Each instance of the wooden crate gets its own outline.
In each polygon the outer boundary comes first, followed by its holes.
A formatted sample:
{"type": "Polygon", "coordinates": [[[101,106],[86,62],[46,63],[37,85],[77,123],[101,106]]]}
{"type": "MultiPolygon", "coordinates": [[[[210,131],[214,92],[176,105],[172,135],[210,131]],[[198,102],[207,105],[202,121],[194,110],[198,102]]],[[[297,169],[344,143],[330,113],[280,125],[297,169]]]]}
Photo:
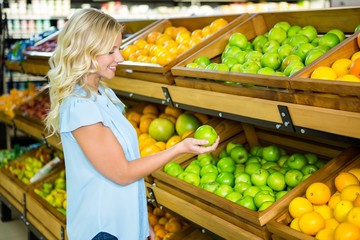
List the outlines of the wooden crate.
{"type": "Polygon", "coordinates": [[[6,59],[5,64],[6,68],[11,71],[22,72],[23,72],[23,70],[21,62],[15,62],[7,60],[6,59]]]}
{"type": "MultiPolygon", "coordinates": [[[[259,212],[250,210],[219,196],[171,176],[167,174],[160,169],[153,174],[155,181],[157,187],[161,188],[178,197],[182,198],[227,221],[240,227],[248,232],[252,233],[264,239],[270,239],[270,234],[265,225],[280,212],[286,208],[291,200],[299,191],[303,191],[311,182],[321,180],[325,178],[330,170],[344,165],[344,163],[360,153],[359,149],[353,148],[345,144],[341,144],[336,142],[310,138],[293,134],[277,133],[268,129],[256,128],[247,124],[243,124],[243,131],[234,137],[222,143],[213,154],[218,155],[225,147],[227,142],[232,141],[240,142],[245,146],[249,148],[256,145],[261,145],[266,146],[271,144],[275,144],[285,149],[290,154],[294,152],[309,152],[317,154],[320,158],[324,158],[330,160],[326,165],[290,191],[266,210],[259,212]]],[[[179,163],[185,168],[194,159],[190,159],[179,163]]]]}
{"type": "MultiPolygon", "coordinates": [[[[299,240],[315,240],[314,237],[303,233],[289,227],[289,225],[293,219],[290,214],[287,208],[279,214],[270,221],[268,222],[267,226],[270,232],[271,232],[275,235],[280,239],[299,240]]],[[[332,194],[336,191],[334,180],[339,173],[343,171],[347,171],[355,167],[360,167],[360,155],[351,159],[341,166],[336,167],[331,169],[323,180],[322,182],[329,186],[332,194]]],[[[302,189],[292,196],[292,199],[298,196],[305,196],[306,189],[302,189]]]]}
{"type": "Polygon", "coordinates": [[[22,62],[22,66],[24,73],[32,75],[45,76],[50,69],[50,67],[48,63],[48,58],[50,57],[50,53],[39,53],[41,52],[36,53],[36,57],[34,52],[32,57],[28,57],[22,62]]]}
{"type": "Polygon", "coordinates": [[[317,68],[321,66],[331,67],[332,63],[341,58],[346,58],[350,59],[353,53],[360,51],[359,47],[357,44],[357,34],[353,34],[337,46],[329,51],[326,55],[319,58],[302,70],[292,76],[290,80],[291,87],[294,91],[294,102],[300,104],[308,105],[354,112],[360,112],[360,82],[350,82],[344,81],[312,79],[310,77],[313,71],[317,68]]]}
{"type": "Polygon", "coordinates": [[[301,26],[312,25],[317,29],[320,35],[328,31],[333,28],[337,27],[347,33],[354,30],[356,26],[352,23],[348,26],[341,25],[337,24],[342,21],[351,22],[346,18],[351,15],[351,19],[358,23],[359,22],[360,8],[351,8],[349,9],[341,9],[302,11],[270,13],[257,14],[235,26],[218,38],[191,55],[174,66],[171,70],[176,85],[190,88],[194,88],[238,95],[280,101],[292,103],[296,102],[290,79],[289,77],[280,77],[255,74],[249,74],[215,71],[200,69],[187,68],[186,65],[201,56],[207,56],[213,62],[220,62],[220,57],[226,46],[230,37],[233,33],[240,32],[244,34],[250,42],[257,36],[268,32],[277,22],[286,21],[293,25],[297,25],[301,26]],[[243,85],[231,85],[224,83],[228,81],[245,84],[243,85]],[[249,87],[246,84],[251,84],[255,86],[249,87]]]}
{"type": "Polygon", "coordinates": [[[66,217],[55,208],[49,203],[33,191],[36,188],[40,188],[44,182],[52,182],[59,177],[60,173],[63,169],[59,169],[57,171],[47,177],[32,185],[32,187],[27,190],[26,197],[26,217],[31,216],[28,220],[33,224],[37,225],[37,229],[44,229],[52,235],[57,239],[64,239],[65,235],[66,223],[66,217]]]}
{"type": "Polygon", "coordinates": [[[122,44],[124,44],[129,41],[141,34],[143,32],[157,24],[159,21],[163,21],[161,20],[157,20],[148,19],[144,20],[126,21],[125,22],[121,21],[121,23],[124,27],[122,34],[123,36],[122,44]]]}
{"type": "Polygon", "coordinates": [[[122,45],[122,48],[132,44],[139,39],[145,39],[149,33],[156,31],[163,32],[166,27],[173,26],[177,27],[182,26],[186,27],[187,29],[191,31],[202,28],[209,24],[216,19],[222,17],[230,23],[195,46],[181,54],[168,64],[164,66],[157,64],[125,61],[118,65],[115,75],[129,78],[138,79],[155,82],[169,84],[174,84],[170,69],[182,60],[217,38],[236,25],[249,17],[249,14],[245,14],[241,15],[226,15],[222,16],[200,17],[166,19],[158,22],[155,25],[148,28],[122,45]]]}

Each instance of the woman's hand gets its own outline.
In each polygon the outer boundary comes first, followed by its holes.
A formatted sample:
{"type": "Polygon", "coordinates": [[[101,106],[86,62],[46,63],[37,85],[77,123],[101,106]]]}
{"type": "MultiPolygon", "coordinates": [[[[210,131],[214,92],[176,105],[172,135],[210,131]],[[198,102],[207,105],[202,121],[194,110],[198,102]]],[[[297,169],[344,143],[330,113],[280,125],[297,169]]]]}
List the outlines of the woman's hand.
{"type": "Polygon", "coordinates": [[[197,155],[204,154],[202,153],[210,152],[214,151],[217,147],[219,143],[220,138],[218,137],[213,145],[209,146],[203,146],[209,143],[208,142],[207,140],[201,140],[193,138],[186,138],[175,146],[181,148],[180,151],[184,153],[191,153],[197,155]]]}

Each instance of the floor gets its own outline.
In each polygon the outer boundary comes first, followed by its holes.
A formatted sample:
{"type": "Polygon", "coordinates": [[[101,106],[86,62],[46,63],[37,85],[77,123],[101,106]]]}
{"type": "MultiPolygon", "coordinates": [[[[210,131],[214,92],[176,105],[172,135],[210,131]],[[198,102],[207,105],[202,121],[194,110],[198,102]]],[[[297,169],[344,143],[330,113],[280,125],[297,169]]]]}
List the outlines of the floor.
{"type": "Polygon", "coordinates": [[[13,210],[12,215],[12,220],[4,222],[3,223],[0,219],[0,240],[27,240],[28,238],[28,231],[25,224],[13,210]]]}

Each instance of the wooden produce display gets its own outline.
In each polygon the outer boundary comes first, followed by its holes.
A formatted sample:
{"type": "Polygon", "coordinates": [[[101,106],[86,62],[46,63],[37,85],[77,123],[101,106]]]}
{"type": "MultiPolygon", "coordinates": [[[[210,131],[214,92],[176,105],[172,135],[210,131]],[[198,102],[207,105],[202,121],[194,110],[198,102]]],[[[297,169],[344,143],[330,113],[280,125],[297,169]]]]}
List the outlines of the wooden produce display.
{"type": "Polygon", "coordinates": [[[249,14],[244,14],[242,15],[227,15],[221,16],[199,17],[180,18],[168,19],[159,22],[153,26],[138,34],[129,41],[122,45],[122,49],[140,39],[144,39],[145,40],[149,33],[156,32],[163,33],[166,28],[171,26],[178,27],[184,27],[191,31],[204,28],[206,26],[211,24],[211,22],[219,18],[225,19],[228,23],[228,24],[214,33],[213,33],[189,49],[183,52],[167,64],[163,66],[159,64],[128,61],[121,62],[117,68],[116,75],[119,76],[134,79],[139,79],[158,83],[173,84],[174,82],[170,71],[173,66],[201,48],[202,47],[214,40],[236,25],[249,17],[249,14]]]}
{"type": "Polygon", "coordinates": [[[39,181],[34,184],[27,190],[26,197],[26,217],[32,225],[38,229],[47,239],[67,239],[66,230],[66,216],[59,211],[52,205],[42,197],[36,193],[35,193],[34,189],[41,189],[44,183],[49,183],[53,184],[59,178],[62,173],[63,169],[56,169],[58,170],[47,177],[39,181]]]}
{"type": "MultiPolygon", "coordinates": [[[[273,144],[280,146],[289,153],[298,152],[308,152],[317,154],[320,158],[324,158],[329,160],[327,164],[315,172],[308,178],[291,190],[284,196],[274,203],[264,211],[252,211],[235,203],[181,180],[167,174],[161,169],[153,173],[155,183],[157,188],[167,192],[177,198],[182,199],[197,208],[207,211],[217,217],[237,226],[242,229],[237,237],[241,236],[247,239],[246,233],[264,239],[270,239],[271,235],[265,225],[281,211],[285,209],[288,205],[293,196],[304,190],[311,182],[324,180],[328,175],[328,172],[341,167],[345,162],[349,161],[355,156],[359,154],[359,150],[348,145],[326,140],[316,139],[303,137],[299,137],[293,134],[283,134],[256,127],[246,124],[242,124],[243,130],[234,137],[222,143],[215,152],[214,155],[219,154],[225,147],[227,142],[233,141],[241,143],[249,149],[253,146],[258,145],[265,146],[273,144]]],[[[201,221],[194,216],[198,214],[195,209],[189,217],[192,222],[201,221]]],[[[218,225],[209,226],[208,230],[215,233],[220,231],[218,225]]],[[[193,159],[187,159],[179,163],[185,168],[193,159]]],[[[178,207],[178,212],[183,212],[182,207],[178,207]]],[[[168,203],[165,200],[162,204],[166,207],[168,203]]],[[[156,192],[154,197],[158,199],[156,192]]],[[[221,226],[221,228],[226,228],[226,226],[221,226]]]]}
{"type": "MultiPolygon", "coordinates": [[[[257,14],[235,26],[221,36],[216,39],[174,66],[171,71],[174,76],[175,85],[185,87],[244,96],[278,101],[290,103],[300,103],[297,99],[289,77],[254,74],[249,74],[233,72],[216,71],[186,67],[187,64],[191,63],[199,57],[204,56],[208,57],[213,62],[220,63],[222,54],[232,34],[239,32],[243,34],[247,37],[248,41],[252,41],[256,37],[264,34],[270,30],[276,23],[283,21],[302,27],[309,25],[313,26],[317,29],[319,36],[334,28],[340,29],[346,33],[353,33],[357,23],[360,22],[359,16],[360,8],[350,8],[348,9],[335,9],[289,12],[273,13],[265,13],[257,14]],[[342,21],[352,23],[348,25],[338,24],[342,21]],[[353,23],[347,18],[348,16],[355,22],[353,23]],[[228,82],[237,83],[241,84],[228,84],[228,82]]],[[[324,58],[329,54],[327,53],[323,55],[324,58]]]]}
{"type": "MultiPolygon", "coordinates": [[[[287,208],[286,208],[270,221],[268,222],[267,227],[273,235],[273,239],[277,239],[281,240],[285,239],[290,240],[314,240],[315,237],[298,231],[289,227],[290,223],[293,219],[289,212],[287,208]]],[[[335,177],[341,172],[346,172],[353,168],[360,168],[360,156],[357,156],[347,161],[341,166],[340,165],[336,168],[332,168],[326,175],[324,174],[322,182],[326,184],[330,189],[332,194],[336,192],[336,189],[334,181],[335,177]]],[[[299,196],[301,197],[305,196],[306,189],[302,189],[292,196],[292,199],[299,196]]]]}
{"type": "Polygon", "coordinates": [[[329,67],[337,60],[343,58],[350,59],[352,55],[360,50],[359,46],[357,44],[357,40],[358,34],[355,33],[336,47],[328,52],[325,56],[321,57],[308,66],[291,77],[290,82],[291,87],[294,91],[293,95],[295,103],[300,104],[315,106],[326,108],[336,109],[353,112],[360,112],[360,82],[355,82],[336,80],[324,80],[309,78],[315,69],[321,66],[325,67],[329,67]]]}

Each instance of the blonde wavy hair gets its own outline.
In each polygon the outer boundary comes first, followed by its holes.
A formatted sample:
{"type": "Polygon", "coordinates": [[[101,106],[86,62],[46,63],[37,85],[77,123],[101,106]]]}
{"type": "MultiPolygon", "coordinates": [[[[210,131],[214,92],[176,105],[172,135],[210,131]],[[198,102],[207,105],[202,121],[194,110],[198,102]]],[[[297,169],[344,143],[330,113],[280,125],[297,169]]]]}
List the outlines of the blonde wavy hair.
{"type": "MultiPolygon", "coordinates": [[[[87,84],[86,74],[98,71],[99,69],[96,59],[98,56],[109,53],[113,48],[115,41],[117,35],[122,32],[123,26],[112,17],[96,9],[95,8],[77,10],[71,17],[60,32],[58,36],[57,47],[49,60],[50,69],[47,74],[49,81],[48,85],[51,104],[50,110],[45,120],[45,127],[50,136],[59,134],[60,123],[59,116],[60,106],[65,98],[73,94],[76,85],[80,85],[87,93],[86,97],[90,97],[91,91],[87,84]]],[[[123,104],[117,100],[110,98],[114,103],[123,104]]],[[[104,83],[100,82],[101,86],[106,87],[104,83]]]]}

